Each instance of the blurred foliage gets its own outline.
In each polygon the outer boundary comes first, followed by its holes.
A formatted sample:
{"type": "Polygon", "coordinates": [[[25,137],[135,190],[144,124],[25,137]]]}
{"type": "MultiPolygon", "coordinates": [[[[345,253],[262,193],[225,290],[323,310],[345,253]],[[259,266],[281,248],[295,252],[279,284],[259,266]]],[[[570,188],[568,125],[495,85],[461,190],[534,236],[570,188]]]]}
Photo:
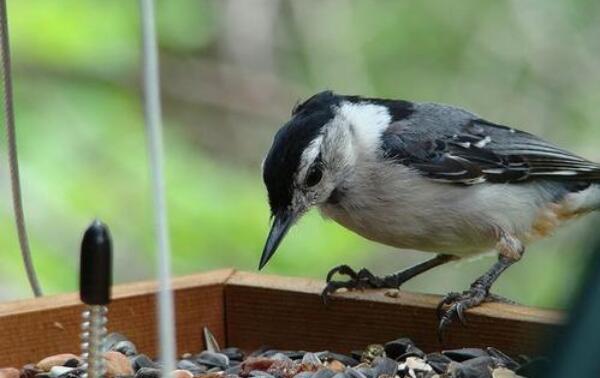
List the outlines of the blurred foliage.
{"type": "MultiPolygon", "coordinates": [[[[285,121],[295,101],[328,87],[340,92],[456,104],[474,110],[489,119],[540,134],[590,158],[600,160],[597,147],[600,104],[600,3],[581,1],[463,1],[444,8],[436,1],[325,1],[230,0],[224,1],[162,0],[157,7],[166,144],[169,203],[174,272],[180,274],[232,266],[240,269],[255,270],[268,227],[268,210],[259,166],[277,128],[285,121]]],[[[139,18],[137,2],[76,0],[12,0],[8,5],[13,58],[19,148],[26,213],[34,258],[45,291],[52,294],[76,289],[78,250],[81,234],[92,218],[99,217],[111,227],[115,244],[117,282],[153,278],[153,238],[143,120],[141,115],[139,18]]],[[[423,253],[401,252],[366,241],[311,213],[292,231],[266,270],[272,273],[320,277],[335,264],[348,263],[387,273],[426,258],[423,253]]],[[[565,228],[554,238],[531,246],[522,262],[517,264],[498,281],[497,292],[528,304],[562,307],[573,292],[587,257],[581,245],[597,216],[565,228]]],[[[6,156],[2,153],[0,171],[0,299],[11,299],[29,296],[14,230],[6,156]]],[[[493,254],[468,262],[459,262],[427,274],[406,285],[408,289],[441,293],[464,288],[493,262],[493,254]]]]}

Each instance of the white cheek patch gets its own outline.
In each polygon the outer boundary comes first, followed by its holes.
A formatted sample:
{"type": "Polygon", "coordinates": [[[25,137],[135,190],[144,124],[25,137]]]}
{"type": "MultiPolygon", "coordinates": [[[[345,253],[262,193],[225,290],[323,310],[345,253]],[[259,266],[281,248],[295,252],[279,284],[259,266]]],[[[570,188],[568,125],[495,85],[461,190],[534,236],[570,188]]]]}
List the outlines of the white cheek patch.
{"type": "Polygon", "coordinates": [[[356,103],[343,102],[339,108],[338,112],[338,116],[344,118],[350,125],[352,132],[356,134],[355,140],[363,146],[367,150],[374,151],[379,144],[381,136],[388,127],[391,122],[391,116],[386,107],[367,103],[356,103]]]}
{"type": "Polygon", "coordinates": [[[353,165],[356,159],[351,129],[349,131],[348,121],[344,118],[338,115],[328,124],[323,143],[322,151],[324,160],[331,169],[337,171],[348,165],[353,165]]]}

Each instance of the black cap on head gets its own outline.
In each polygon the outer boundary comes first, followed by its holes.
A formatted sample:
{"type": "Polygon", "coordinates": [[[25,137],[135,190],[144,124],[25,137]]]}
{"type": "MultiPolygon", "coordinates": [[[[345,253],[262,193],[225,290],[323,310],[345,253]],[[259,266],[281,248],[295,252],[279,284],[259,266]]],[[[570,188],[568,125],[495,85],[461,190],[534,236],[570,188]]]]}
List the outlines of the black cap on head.
{"type": "Polygon", "coordinates": [[[269,201],[272,215],[285,210],[291,204],[293,192],[293,180],[300,163],[303,152],[310,143],[317,137],[323,126],[329,122],[334,116],[333,106],[337,105],[342,98],[330,91],[325,91],[315,95],[293,109],[291,120],[282,127],[276,134],[271,148],[265,160],[263,170],[263,179],[268,191],[269,201]]]}
{"type": "Polygon", "coordinates": [[[80,275],[80,297],[83,302],[89,305],[107,305],[110,301],[110,294],[112,282],[112,245],[109,231],[106,225],[96,219],[88,228],[84,234],[81,246],[80,275]]]}
{"type": "Polygon", "coordinates": [[[268,262],[291,227],[297,219],[306,209],[292,208],[292,203],[294,192],[294,177],[298,170],[303,153],[313,140],[320,134],[322,130],[336,115],[336,109],[343,101],[351,103],[369,103],[386,107],[392,121],[405,118],[412,113],[412,106],[410,102],[393,100],[337,95],[330,91],[325,91],[315,95],[294,108],[292,112],[292,118],[276,134],[271,148],[266,157],[263,168],[263,179],[267,188],[273,222],[262,253],[258,269],[262,269],[268,262]]]}

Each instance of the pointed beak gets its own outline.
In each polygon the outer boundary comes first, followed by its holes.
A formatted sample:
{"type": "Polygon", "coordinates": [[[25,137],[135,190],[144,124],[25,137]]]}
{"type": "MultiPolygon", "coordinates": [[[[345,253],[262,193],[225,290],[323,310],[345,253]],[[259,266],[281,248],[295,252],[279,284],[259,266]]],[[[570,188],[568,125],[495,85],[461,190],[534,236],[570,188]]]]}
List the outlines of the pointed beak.
{"type": "Polygon", "coordinates": [[[276,251],[279,245],[296,219],[296,215],[292,211],[286,210],[280,212],[275,215],[266,243],[263,250],[259,265],[259,271],[265,266],[276,251]]]}

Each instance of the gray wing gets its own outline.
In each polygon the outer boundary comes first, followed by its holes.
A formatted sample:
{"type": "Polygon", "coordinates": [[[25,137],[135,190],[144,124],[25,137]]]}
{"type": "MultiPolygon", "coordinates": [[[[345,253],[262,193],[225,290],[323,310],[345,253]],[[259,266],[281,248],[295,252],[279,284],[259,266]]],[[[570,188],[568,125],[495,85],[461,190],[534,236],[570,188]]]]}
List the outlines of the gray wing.
{"type": "Polygon", "coordinates": [[[531,134],[496,124],[474,117],[464,117],[458,124],[454,118],[452,125],[435,125],[435,119],[420,125],[416,123],[394,124],[382,136],[382,147],[385,157],[415,169],[425,176],[437,180],[453,183],[470,185],[485,182],[503,183],[520,182],[543,178],[555,181],[583,182],[600,181],[600,165],[589,161],[543,140],[531,134]]]}

